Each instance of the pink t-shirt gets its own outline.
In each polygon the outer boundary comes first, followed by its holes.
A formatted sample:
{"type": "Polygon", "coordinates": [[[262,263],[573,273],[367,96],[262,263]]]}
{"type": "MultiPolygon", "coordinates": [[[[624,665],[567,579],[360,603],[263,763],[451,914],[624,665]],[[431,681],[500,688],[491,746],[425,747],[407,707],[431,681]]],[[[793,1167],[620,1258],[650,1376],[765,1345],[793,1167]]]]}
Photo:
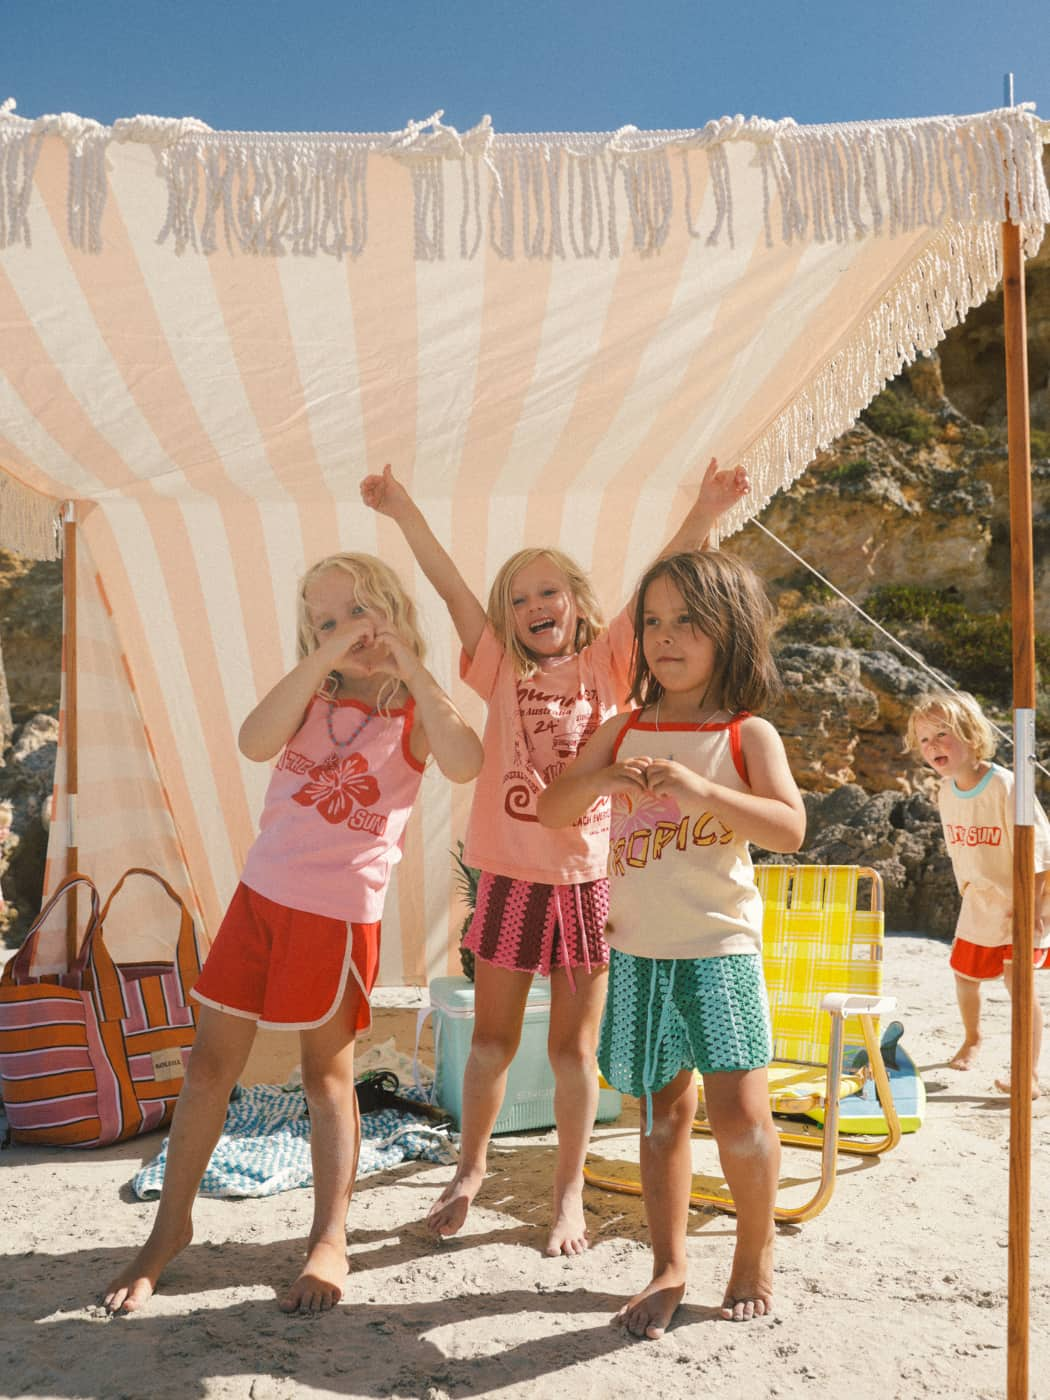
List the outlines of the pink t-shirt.
{"type": "Polygon", "coordinates": [[[353,699],[337,700],[330,716],[336,739],[347,741],[361,725],[354,740],[343,747],[333,745],[329,732],[329,701],[314,696],[302,724],[281,755],[270,779],[257,838],[248,853],[241,881],[249,888],[285,907],[357,923],[379,921],[392,868],[401,859],[400,841],[420,784],[423,768],[410,753],[409,741],[416,710],[413,701],[367,720],[369,709],[353,699]]]}
{"type": "Polygon", "coordinates": [[[569,828],[557,830],[541,827],[536,816],[536,798],[546,785],[564,769],[580,747],[609,715],[621,707],[628,691],[633,629],[630,614],[624,609],[594,643],[574,655],[543,662],[533,677],[520,678],[491,628],[486,624],[473,658],[461,654],[460,675],[488,704],[482,771],[477,780],[465,844],[464,860],[488,873],[547,884],[578,884],[606,876],[609,832],[609,799],[601,799],[569,828]]]}

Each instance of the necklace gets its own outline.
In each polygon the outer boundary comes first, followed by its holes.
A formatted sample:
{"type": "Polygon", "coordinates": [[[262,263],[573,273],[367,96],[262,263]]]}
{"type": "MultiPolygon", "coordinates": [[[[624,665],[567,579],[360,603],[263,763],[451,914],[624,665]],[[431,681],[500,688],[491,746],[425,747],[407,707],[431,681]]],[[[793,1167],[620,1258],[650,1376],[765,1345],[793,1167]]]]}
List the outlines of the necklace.
{"type": "MultiPolygon", "coordinates": [[[[660,730],[660,710],[662,702],[662,694],[657,700],[654,719],[654,729],[656,733],[664,732],[660,730]]],[[[721,708],[716,708],[706,719],[702,717],[696,722],[699,727],[710,722],[721,712],[721,708]]],[[[674,761],[675,757],[674,752],[669,752],[667,756],[670,761],[674,761]]],[[[706,693],[701,702],[701,711],[706,698],[706,693]]]]}
{"type": "Polygon", "coordinates": [[[326,721],[328,732],[331,742],[336,749],[348,748],[355,741],[365,728],[377,714],[377,707],[373,707],[363,720],[346,739],[339,740],[336,736],[333,723],[333,713],[336,708],[336,700],[330,697],[326,714],[326,721]]]}
{"type": "MultiPolygon", "coordinates": [[[[711,711],[705,718],[702,714],[695,723],[699,726],[707,724],[713,721],[716,716],[722,712],[721,706],[711,711]]],[[[660,712],[662,701],[662,694],[658,699],[656,703],[653,725],[655,732],[663,732],[660,728],[660,712]]],[[[701,701],[701,710],[704,703],[701,701]]]]}

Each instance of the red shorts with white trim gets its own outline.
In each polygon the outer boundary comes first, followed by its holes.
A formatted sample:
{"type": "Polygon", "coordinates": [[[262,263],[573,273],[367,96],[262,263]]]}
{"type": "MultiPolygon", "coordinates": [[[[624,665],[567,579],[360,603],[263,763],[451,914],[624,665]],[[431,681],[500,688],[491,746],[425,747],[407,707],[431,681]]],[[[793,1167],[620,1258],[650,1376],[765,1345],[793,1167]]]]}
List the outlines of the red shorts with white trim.
{"type": "MultiPolygon", "coordinates": [[[[1004,964],[1012,961],[1012,945],[1006,944],[993,947],[986,947],[974,944],[957,936],[953,941],[950,958],[950,966],[960,976],[969,980],[980,981],[1001,977],[1004,972],[1004,964]]],[[[1050,968],[1050,948],[1034,948],[1033,953],[1033,966],[1036,970],[1050,968]]]]}
{"type": "Polygon", "coordinates": [[[348,976],[359,988],[352,1030],[366,1030],[371,1021],[369,998],[378,974],[381,923],[357,924],[289,908],[273,902],[241,883],[235,892],[192,994],[201,1003],[228,1013],[256,1020],[261,1028],[306,1030],[326,1023],[343,1002],[348,976]]]}

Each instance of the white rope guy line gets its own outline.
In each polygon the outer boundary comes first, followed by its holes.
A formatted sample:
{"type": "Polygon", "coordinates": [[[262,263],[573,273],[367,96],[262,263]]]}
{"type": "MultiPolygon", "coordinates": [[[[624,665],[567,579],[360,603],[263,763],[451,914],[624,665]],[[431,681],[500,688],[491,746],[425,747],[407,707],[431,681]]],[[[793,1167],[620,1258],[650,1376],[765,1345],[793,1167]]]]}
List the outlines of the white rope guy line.
{"type": "MultiPolygon", "coordinates": [[[[958,697],[961,692],[928,664],[924,658],[898,639],[817,569],[753,516],[750,522],[776,543],[856,612],[871,626],[883,635],[897,648],[904,653],[924,672],[935,680],[939,689],[945,690],[958,697]]],[[[1014,737],[989,720],[992,729],[999,737],[1012,747],[1014,737]]],[[[1034,764],[1045,776],[1050,777],[1050,771],[1034,758],[1034,764]]]]}

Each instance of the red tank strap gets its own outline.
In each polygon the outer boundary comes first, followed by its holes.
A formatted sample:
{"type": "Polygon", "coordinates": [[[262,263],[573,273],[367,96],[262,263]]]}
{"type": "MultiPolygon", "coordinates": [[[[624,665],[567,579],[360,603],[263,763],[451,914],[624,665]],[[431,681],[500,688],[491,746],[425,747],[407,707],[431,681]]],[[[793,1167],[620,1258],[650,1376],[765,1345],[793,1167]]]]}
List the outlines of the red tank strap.
{"type": "Polygon", "coordinates": [[[636,726],[640,717],[643,712],[641,708],[630,712],[615,739],[612,752],[612,757],[614,761],[617,759],[620,747],[625,736],[628,730],[636,726]]]}
{"type": "Polygon", "coordinates": [[[742,711],[734,715],[729,723],[731,754],[734,765],[741,779],[750,786],[749,779],[744,758],[740,731],[743,720],[751,717],[750,712],[742,711]]]}

